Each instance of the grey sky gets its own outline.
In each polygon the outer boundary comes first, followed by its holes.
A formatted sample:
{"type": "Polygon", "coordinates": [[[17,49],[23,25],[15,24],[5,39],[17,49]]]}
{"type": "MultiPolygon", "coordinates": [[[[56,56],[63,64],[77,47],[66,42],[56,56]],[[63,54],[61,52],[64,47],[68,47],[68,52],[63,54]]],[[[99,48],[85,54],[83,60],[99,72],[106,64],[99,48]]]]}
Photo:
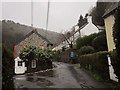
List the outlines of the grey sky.
{"type": "MultiPolygon", "coordinates": [[[[50,4],[49,15],[48,30],[56,31],[57,32],[61,32],[61,30],[68,30],[73,26],[76,24],[77,24],[80,14],[84,15],[85,14],[94,6],[95,6],[95,2],[51,2],[50,4]]],[[[2,19],[11,20],[18,22],[22,24],[30,25],[31,23],[31,3],[29,2],[2,2],[2,19]]],[[[44,28],[45,30],[46,26],[47,9],[47,2],[34,2],[34,22],[33,20],[34,27],[44,28]]]]}

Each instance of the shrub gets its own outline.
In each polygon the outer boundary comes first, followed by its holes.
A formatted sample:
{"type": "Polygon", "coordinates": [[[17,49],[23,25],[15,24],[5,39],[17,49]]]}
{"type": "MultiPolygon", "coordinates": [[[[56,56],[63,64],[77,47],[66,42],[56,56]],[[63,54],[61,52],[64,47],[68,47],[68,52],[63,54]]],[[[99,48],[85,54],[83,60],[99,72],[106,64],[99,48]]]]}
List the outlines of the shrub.
{"type": "Polygon", "coordinates": [[[34,72],[35,71],[48,69],[52,68],[52,62],[54,54],[54,52],[52,50],[48,49],[43,49],[36,47],[33,46],[29,46],[25,48],[21,51],[20,56],[21,59],[26,62],[26,65],[28,69],[27,72],[34,72]],[[36,67],[38,68],[34,69],[31,69],[31,64],[32,60],[36,60],[36,67]]]}
{"type": "Polygon", "coordinates": [[[32,60],[36,58],[35,54],[36,56],[35,51],[36,47],[34,46],[29,46],[25,48],[22,49],[24,50],[21,50],[20,54],[20,58],[24,61],[32,60]]]}
{"type": "Polygon", "coordinates": [[[48,49],[44,49],[38,48],[34,46],[29,46],[25,48],[21,51],[20,56],[20,58],[23,60],[34,60],[32,59],[39,60],[51,60],[53,58],[54,52],[52,50],[48,49]]]}
{"type": "Polygon", "coordinates": [[[92,46],[92,43],[93,39],[100,35],[106,35],[105,32],[106,31],[100,31],[102,32],[92,34],[88,36],[81,37],[76,40],[76,45],[77,49],[79,49],[84,46],[92,46]]]}
{"type": "Polygon", "coordinates": [[[91,43],[94,38],[95,38],[97,34],[91,34],[91,35],[78,38],[76,42],[77,49],[79,49],[84,46],[92,46],[92,43],[91,43]]]}
{"type": "Polygon", "coordinates": [[[106,36],[104,35],[101,35],[97,36],[97,37],[93,39],[92,44],[92,45],[95,49],[97,51],[107,51],[107,45],[106,36]]]}
{"type": "Polygon", "coordinates": [[[108,78],[109,80],[109,69],[107,57],[106,54],[107,56],[108,52],[103,51],[105,52],[102,51],[100,52],[99,52],[91,54],[83,55],[79,57],[80,66],[83,68],[90,70],[96,74],[100,75],[101,78],[102,76],[102,78],[107,80],[108,78]]]}
{"type": "Polygon", "coordinates": [[[79,53],[80,55],[89,54],[94,52],[94,48],[91,46],[84,46],[80,48],[79,53]]]}
{"type": "Polygon", "coordinates": [[[60,54],[61,54],[59,50],[58,51],[54,51],[54,56],[53,60],[56,61],[60,61],[60,57],[61,59],[60,54]]]}

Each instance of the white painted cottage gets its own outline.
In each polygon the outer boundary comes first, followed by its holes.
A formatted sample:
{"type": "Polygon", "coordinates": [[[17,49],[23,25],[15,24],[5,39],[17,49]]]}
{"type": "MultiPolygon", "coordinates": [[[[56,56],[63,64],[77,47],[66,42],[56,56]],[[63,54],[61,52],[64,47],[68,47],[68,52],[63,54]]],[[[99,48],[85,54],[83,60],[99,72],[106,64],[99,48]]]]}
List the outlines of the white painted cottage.
{"type": "MultiPolygon", "coordinates": [[[[100,29],[104,29],[104,27],[96,26],[92,23],[92,17],[90,16],[88,16],[88,23],[86,23],[80,28],[79,29],[77,25],[75,28],[76,29],[74,33],[72,33],[74,34],[70,36],[72,37],[68,37],[70,38],[68,39],[73,41],[73,45],[76,44],[76,40],[80,37],[82,37],[86,35],[89,35],[94,33],[98,33],[100,29]]],[[[66,48],[69,48],[69,43],[68,45],[67,40],[64,40],[64,41],[59,44],[59,45],[52,49],[54,50],[58,51],[56,50],[61,50],[63,46],[66,46],[66,48]]]]}
{"type": "Polygon", "coordinates": [[[81,34],[81,38],[82,37],[86,35],[89,35],[94,33],[98,33],[99,32],[99,28],[92,23],[92,17],[90,16],[88,16],[88,23],[84,28],[80,30],[81,34]]]}

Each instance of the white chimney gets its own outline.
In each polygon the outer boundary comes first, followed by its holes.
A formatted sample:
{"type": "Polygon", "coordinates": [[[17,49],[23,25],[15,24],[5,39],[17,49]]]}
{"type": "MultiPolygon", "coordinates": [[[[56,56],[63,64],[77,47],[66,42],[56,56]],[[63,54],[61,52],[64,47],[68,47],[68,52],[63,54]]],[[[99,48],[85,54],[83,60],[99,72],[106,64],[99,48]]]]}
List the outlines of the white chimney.
{"type": "Polygon", "coordinates": [[[88,23],[92,23],[92,16],[88,16],[87,19],[88,19],[88,23]]]}

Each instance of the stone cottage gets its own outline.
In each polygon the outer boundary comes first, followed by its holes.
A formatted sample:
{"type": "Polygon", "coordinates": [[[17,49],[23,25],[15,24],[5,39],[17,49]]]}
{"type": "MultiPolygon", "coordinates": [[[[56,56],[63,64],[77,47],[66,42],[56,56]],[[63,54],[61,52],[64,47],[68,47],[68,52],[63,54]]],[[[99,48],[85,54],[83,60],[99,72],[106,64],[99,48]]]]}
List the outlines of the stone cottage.
{"type": "Polygon", "coordinates": [[[28,46],[35,46],[41,48],[46,48],[51,45],[53,45],[49,42],[51,41],[49,41],[38,33],[37,30],[33,30],[29,33],[24,37],[23,37],[21,41],[14,46],[14,58],[18,57],[20,53],[20,51],[24,48],[28,46]]]}
{"type": "Polygon", "coordinates": [[[41,62],[39,62],[35,60],[30,60],[32,61],[28,62],[27,63],[22,61],[19,57],[19,55],[22,49],[28,46],[33,46],[41,48],[45,49],[43,48],[47,48],[52,45],[49,41],[38,33],[37,30],[34,30],[29,33],[24,37],[23,36],[23,40],[22,38],[21,41],[14,46],[14,51],[15,65],[15,74],[22,74],[26,72],[24,71],[34,71],[40,67],[39,64],[41,62]]]}

